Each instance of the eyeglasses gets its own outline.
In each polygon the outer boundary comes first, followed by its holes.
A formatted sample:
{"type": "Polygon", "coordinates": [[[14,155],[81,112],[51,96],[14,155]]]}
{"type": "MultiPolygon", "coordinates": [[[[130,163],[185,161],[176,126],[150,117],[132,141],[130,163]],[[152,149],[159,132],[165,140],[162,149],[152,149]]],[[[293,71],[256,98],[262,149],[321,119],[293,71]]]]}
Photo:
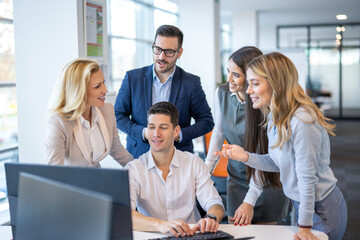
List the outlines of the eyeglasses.
{"type": "Polygon", "coordinates": [[[153,45],[152,48],[154,54],[159,55],[163,52],[164,52],[165,56],[169,57],[173,57],[177,51],[178,53],[181,48],[180,48],[176,50],[168,49],[163,49],[159,47],[153,45]]]}

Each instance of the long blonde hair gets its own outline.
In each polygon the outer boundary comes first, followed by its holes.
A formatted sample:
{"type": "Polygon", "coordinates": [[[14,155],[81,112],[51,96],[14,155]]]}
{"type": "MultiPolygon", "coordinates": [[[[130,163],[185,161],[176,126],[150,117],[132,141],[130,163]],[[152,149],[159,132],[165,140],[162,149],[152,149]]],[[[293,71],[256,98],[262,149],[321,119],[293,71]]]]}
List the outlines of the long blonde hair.
{"type": "MultiPolygon", "coordinates": [[[[330,123],[331,119],[325,117],[309,96],[307,96],[298,82],[298,74],[295,66],[289,58],[278,52],[275,52],[263,55],[256,58],[249,64],[248,68],[258,75],[266,79],[269,83],[273,91],[270,107],[271,116],[273,123],[269,129],[271,129],[274,125],[277,129],[278,135],[278,141],[271,148],[281,147],[288,141],[291,135],[290,121],[295,112],[299,107],[303,107],[312,117],[313,121],[307,123],[312,123],[316,121],[327,130],[328,134],[335,135],[332,129],[336,128],[334,124],[330,123]]],[[[269,110],[263,107],[262,111],[264,115],[268,116],[269,110]]],[[[270,121],[268,118],[266,124],[270,121]]],[[[306,122],[303,118],[302,121],[306,122]]]]}
{"type": "Polygon", "coordinates": [[[91,74],[97,72],[100,68],[99,64],[95,61],[86,59],[76,59],[66,65],[62,72],[61,78],[60,78],[58,83],[54,90],[54,102],[51,111],[56,112],[71,120],[78,119],[85,111],[85,104],[87,100],[87,88],[91,74]]]}

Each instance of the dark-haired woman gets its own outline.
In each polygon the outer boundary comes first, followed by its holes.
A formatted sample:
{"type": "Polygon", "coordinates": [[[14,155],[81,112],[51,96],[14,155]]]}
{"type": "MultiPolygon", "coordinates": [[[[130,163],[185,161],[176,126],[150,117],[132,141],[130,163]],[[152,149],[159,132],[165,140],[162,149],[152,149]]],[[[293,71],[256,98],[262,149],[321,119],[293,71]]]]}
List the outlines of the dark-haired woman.
{"type": "MultiPolygon", "coordinates": [[[[246,106],[245,101],[249,102],[245,95],[246,69],[248,63],[255,57],[262,55],[262,52],[256,47],[249,46],[239,49],[230,56],[227,69],[228,73],[227,79],[227,83],[220,86],[215,93],[215,127],[212,134],[207,157],[205,163],[208,165],[210,172],[213,172],[219,160],[213,153],[221,149],[224,139],[230,144],[235,144],[243,146],[247,144],[250,152],[266,153],[267,149],[267,140],[266,133],[259,125],[262,120],[261,115],[259,110],[253,110],[250,104],[250,112],[246,114],[246,106]],[[246,127],[246,116],[251,120],[246,127]]],[[[251,223],[274,224],[278,221],[287,216],[289,205],[289,201],[283,194],[277,173],[271,173],[257,172],[250,169],[249,173],[252,177],[249,184],[249,178],[247,175],[247,167],[242,163],[229,158],[227,169],[228,173],[227,190],[227,210],[229,222],[233,222],[236,225],[246,225],[251,223]]]]}

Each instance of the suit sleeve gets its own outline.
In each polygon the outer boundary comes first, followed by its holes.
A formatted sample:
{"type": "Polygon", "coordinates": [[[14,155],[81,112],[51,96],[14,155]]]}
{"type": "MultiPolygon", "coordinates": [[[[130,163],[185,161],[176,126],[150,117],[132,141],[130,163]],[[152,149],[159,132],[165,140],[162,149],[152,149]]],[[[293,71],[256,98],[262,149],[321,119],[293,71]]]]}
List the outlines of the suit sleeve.
{"type": "Polygon", "coordinates": [[[195,83],[193,89],[192,89],[190,106],[191,117],[193,117],[195,121],[195,124],[189,126],[181,129],[183,136],[183,140],[181,141],[186,141],[191,140],[200,136],[204,135],[212,130],[214,126],[213,118],[211,112],[210,108],[206,100],[206,97],[200,82],[200,77],[193,80],[195,83]]]}
{"type": "Polygon", "coordinates": [[[145,127],[137,123],[130,118],[132,106],[132,99],[130,79],[129,73],[127,73],[122,83],[121,87],[117,96],[114,108],[115,112],[117,128],[128,135],[138,139],[142,139],[142,132],[145,127]]]}
{"type": "Polygon", "coordinates": [[[50,165],[64,165],[65,158],[66,144],[66,137],[65,130],[57,117],[55,116],[51,116],[53,117],[50,117],[47,129],[47,133],[45,143],[45,151],[46,159],[50,165]]]}

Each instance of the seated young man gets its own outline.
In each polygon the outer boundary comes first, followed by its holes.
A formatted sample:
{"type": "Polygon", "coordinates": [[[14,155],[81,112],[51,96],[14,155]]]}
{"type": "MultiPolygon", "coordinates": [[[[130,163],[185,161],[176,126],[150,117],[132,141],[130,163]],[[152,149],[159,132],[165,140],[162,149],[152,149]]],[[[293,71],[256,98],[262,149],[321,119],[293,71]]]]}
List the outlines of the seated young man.
{"type": "Polygon", "coordinates": [[[178,123],[179,115],[177,108],[172,104],[168,102],[160,102],[153,105],[148,112],[148,138],[150,146],[150,150],[135,160],[128,163],[125,168],[129,170],[130,186],[130,194],[132,211],[133,229],[139,231],[149,231],[165,233],[172,233],[175,237],[193,235],[196,231],[205,232],[216,232],[220,222],[224,216],[224,209],[221,198],[213,185],[208,169],[203,160],[191,153],[178,150],[174,147],[174,142],[180,131],[180,127],[178,123]],[[207,215],[202,219],[196,207],[196,197],[203,209],[207,210],[207,215]],[[197,224],[192,228],[187,224],[197,224]]]}

